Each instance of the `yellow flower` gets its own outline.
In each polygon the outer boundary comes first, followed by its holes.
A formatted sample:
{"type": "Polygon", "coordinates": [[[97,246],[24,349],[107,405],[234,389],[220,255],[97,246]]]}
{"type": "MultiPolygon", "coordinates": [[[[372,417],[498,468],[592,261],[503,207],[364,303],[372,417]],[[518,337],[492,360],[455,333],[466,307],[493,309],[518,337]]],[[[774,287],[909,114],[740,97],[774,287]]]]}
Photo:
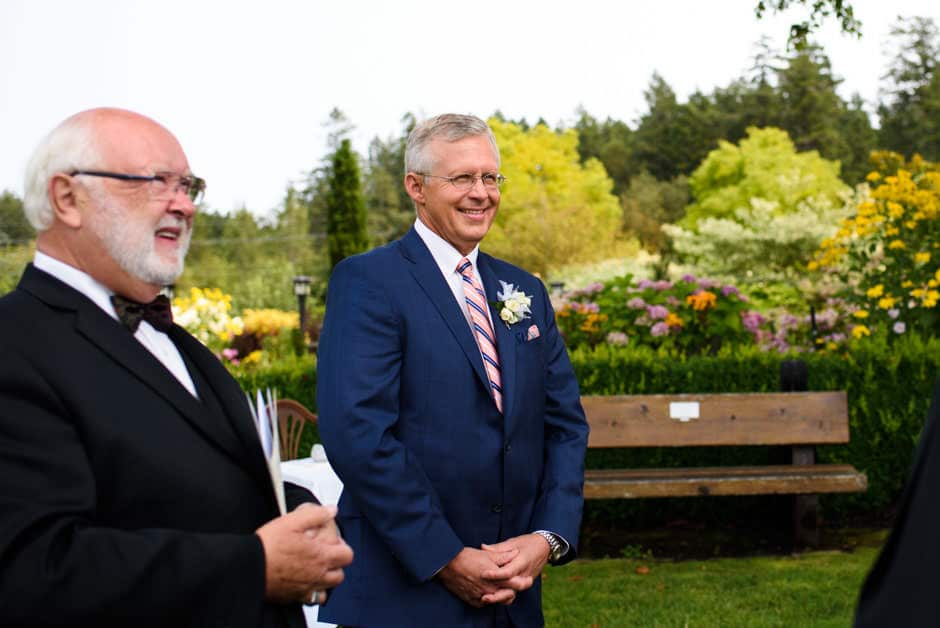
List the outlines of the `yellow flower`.
{"type": "Polygon", "coordinates": [[[924,264],[929,262],[931,258],[931,252],[919,252],[914,254],[914,260],[916,264],[924,264]]]}
{"type": "Polygon", "coordinates": [[[868,317],[870,313],[866,310],[858,310],[852,313],[855,318],[863,319],[868,317]]]}
{"type": "Polygon", "coordinates": [[[878,302],[878,308],[886,310],[891,309],[895,304],[897,302],[897,298],[887,297],[882,297],[878,302]]]}
{"type": "Polygon", "coordinates": [[[682,320],[674,313],[670,312],[666,317],[664,321],[669,327],[682,327],[683,325],[682,320]]]}
{"type": "Polygon", "coordinates": [[[870,182],[875,182],[880,181],[881,177],[880,173],[876,171],[872,171],[866,176],[866,180],[870,182]]]}
{"type": "Polygon", "coordinates": [[[906,248],[905,243],[901,240],[897,239],[890,242],[888,246],[889,249],[902,249],[906,248]]]}
{"type": "Polygon", "coordinates": [[[714,293],[707,291],[703,291],[699,293],[687,296],[686,299],[687,304],[692,305],[694,310],[699,311],[703,311],[716,305],[716,296],[714,293]]]}
{"type": "Polygon", "coordinates": [[[892,218],[899,218],[904,215],[904,208],[899,204],[895,202],[888,202],[887,207],[889,216],[892,218]]]}
{"type": "Polygon", "coordinates": [[[262,355],[262,350],[256,350],[249,353],[244,359],[240,360],[243,365],[247,365],[260,362],[262,355]]]}
{"type": "Polygon", "coordinates": [[[882,283],[877,285],[868,289],[866,293],[868,298],[877,298],[883,296],[884,290],[882,283]]]}
{"type": "Polygon", "coordinates": [[[870,330],[864,325],[855,325],[852,330],[852,334],[854,338],[859,339],[866,336],[870,336],[870,330]]]}

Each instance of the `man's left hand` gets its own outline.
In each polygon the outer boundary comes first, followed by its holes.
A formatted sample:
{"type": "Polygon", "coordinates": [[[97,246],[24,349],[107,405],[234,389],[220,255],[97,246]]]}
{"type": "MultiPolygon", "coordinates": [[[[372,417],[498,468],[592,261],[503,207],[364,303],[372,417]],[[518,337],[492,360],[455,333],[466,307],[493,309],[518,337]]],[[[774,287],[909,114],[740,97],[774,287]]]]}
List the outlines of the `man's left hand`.
{"type": "MultiPolygon", "coordinates": [[[[531,587],[535,579],[540,575],[550,556],[550,548],[546,539],[537,534],[531,533],[512,538],[494,545],[483,544],[480,548],[486,551],[503,553],[513,549],[518,550],[518,554],[512,559],[496,569],[488,569],[482,573],[482,578],[493,581],[498,586],[521,592],[531,587]]],[[[490,602],[485,595],[482,602],[490,602]]]]}

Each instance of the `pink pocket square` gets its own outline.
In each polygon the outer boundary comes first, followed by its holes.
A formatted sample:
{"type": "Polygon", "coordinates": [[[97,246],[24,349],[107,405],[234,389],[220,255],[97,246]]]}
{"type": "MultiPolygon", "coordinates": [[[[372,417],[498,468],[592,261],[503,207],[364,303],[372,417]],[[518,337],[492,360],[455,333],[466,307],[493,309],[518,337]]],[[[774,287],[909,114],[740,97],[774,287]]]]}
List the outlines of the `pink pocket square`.
{"type": "Polygon", "coordinates": [[[540,336],[540,332],[537,325],[533,324],[528,328],[527,333],[527,341],[534,340],[540,336]]]}

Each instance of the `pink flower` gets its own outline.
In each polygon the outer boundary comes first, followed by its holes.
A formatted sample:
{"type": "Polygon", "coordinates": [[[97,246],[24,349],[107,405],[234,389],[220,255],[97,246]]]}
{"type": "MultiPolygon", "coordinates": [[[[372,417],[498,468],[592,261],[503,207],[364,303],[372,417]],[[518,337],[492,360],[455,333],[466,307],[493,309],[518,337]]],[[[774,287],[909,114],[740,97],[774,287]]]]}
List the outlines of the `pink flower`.
{"type": "Polygon", "coordinates": [[[659,305],[651,305],[647,307],[647,312],[650,318],[654,320],[660,320],[665,319],[669,312],[667,308],[663,306],[659,305]]]}
{"type": "Polygon", "coordinates": [[[627,307],[634,309],[642,309],[647,306],[646,302],[640,297],[635,297],[627,301],[627,307]]]}
{"type": "Polygon", "coordinates": [[[668,325],[665,322],[661,321],[651,327],[650,332],[652,336],[657,337],[668,335],[669,331],[668,325]]]}
{"type": "Polygon", "coordinates": [[[897,321],[892,328],[895,334],[901,334],[905,333],[906,329],[906,324],[901,321],[897,321]]]}
{"type": "Polygon", "coordinates": [[[606,338],[606,343],[613,345],[628,345],[628,336],[622,332],[618,332],[614,331],[609,333],[606,338]]]}

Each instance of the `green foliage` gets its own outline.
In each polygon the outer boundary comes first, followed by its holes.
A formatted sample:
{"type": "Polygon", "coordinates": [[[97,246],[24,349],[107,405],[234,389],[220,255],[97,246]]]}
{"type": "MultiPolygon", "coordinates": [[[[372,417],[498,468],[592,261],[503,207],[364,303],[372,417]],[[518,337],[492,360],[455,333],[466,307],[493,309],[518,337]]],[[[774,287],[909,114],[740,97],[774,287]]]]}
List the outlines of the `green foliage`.
{"type": "Polygon", "coordinates": [[[808,19],[791,24],[787,43],[798,51],[807,47],[809,36],[820,28],[824,20],[831,16],[838,21],[842,32],[860,37],[862,24],[854,15],[854,10],[849,2],[842,0],[759,0],[755,8],[755,13],[758,19],[762,18],[768,9],[775,13],[782,12],[797,5],[805,6],[812,1],[812,9],[808,19]]]}
{"type": "Polygon", "coordinates": [[[839,165],[820,157],[816,151],[799,153],[785,131],[774,128],[749,128],[747,137],[737,145],[722,141],[717,149],[712,151],[695,171],[689,180],[695,202],[688,207],[683,226],[694,228],[702,218],[733,218],[737,209],[749,207],[751,199],[758,198],[777,203],[777,213],[786,214],[795,211],[802,202],[822,202],[841,206],[843,196],[850,190],[838,177],[839,165]]]}
{"type": "Polygon", "coordinates": [[[633,131],[624,122],[608,118],[603,122],[599,122],[580,107],[577,112],[578,120],[574,126],[578,136],[578,152],[583,164],[593,157],[601,162],[614,183],[613,192],[617,195],[621,194],[638,171],[638,167],[634,153],[633,131]]]}
{"type": "Polygon", "coordinates": [[[368,216],[368,229],[372,244],[378,246],[402,236],[409,230],[415,219],[414,206],[403,185],[404,173],[404,155],[407,137],[416,124],[415,116],[409,113],[402,117],[402,135],[384,140],[375,137],[370,144],[364,180],[364,193],[368,216]]]}
{"type": "Polygon", "coordinates": [[[683,216],[689,201],[689,187],[687,178],[681,174],[670,181],[660,181],[644,170],[631,179],[628,187],[620,197],[623,210],[623,226],[625,231],[635,236],[648,250],[655,251],[663,250],[667,244],[665,235],[661,228],[662,224],[678,222],[683,216]]]}
{"type": "Polygon", "coordinates": [[[619,232],[620,210],[617,200],[611,193],[612,184],[601,163],[593,159],[581,165],[577,151],[578,137],[573,130],[554,132],[544,125],[536,125],[527,131],[513,123],[502,122],[494,118],[490,120],[502,156],[501,172],[508,178],[502,194],[501,208],[483,246],[486,251],[544,276],[565,264],[594,261],[607,257],[615,248],[619,232]]]}
{"type": "Polygon", "coordinates": [[[12,192],[4,190],[0,196],[0,246],[6,246],[18,244],[25,244],[35,237],[35,232],[23,213],[23,201],[12,192]]]}
{"type": "Polygon", "coordinates": [[[940,161],[940,72],[936,71],[940,56],[940,30],[931,18],[916,17],[907,19],[901,17],[891,32],[896,47],[885,78],[887,82],[883,89],[887,97],[879,104],[878,112],[881,123],[879,137],[881,146],[907,156],[919,154],[929,160],[940,161]]]}
{"type": "Polygon", "coordinates": [[[327,218],[327,243],[332,268],[345,257],[366,251],[369,247],[369,240],[366,228],[366,210],[361,188],[361,181],[357,157],[352,149],[350,140],[344,138],[333,156],[331,173],[328,182],[328,189],[326,198],[327,218]]]}

